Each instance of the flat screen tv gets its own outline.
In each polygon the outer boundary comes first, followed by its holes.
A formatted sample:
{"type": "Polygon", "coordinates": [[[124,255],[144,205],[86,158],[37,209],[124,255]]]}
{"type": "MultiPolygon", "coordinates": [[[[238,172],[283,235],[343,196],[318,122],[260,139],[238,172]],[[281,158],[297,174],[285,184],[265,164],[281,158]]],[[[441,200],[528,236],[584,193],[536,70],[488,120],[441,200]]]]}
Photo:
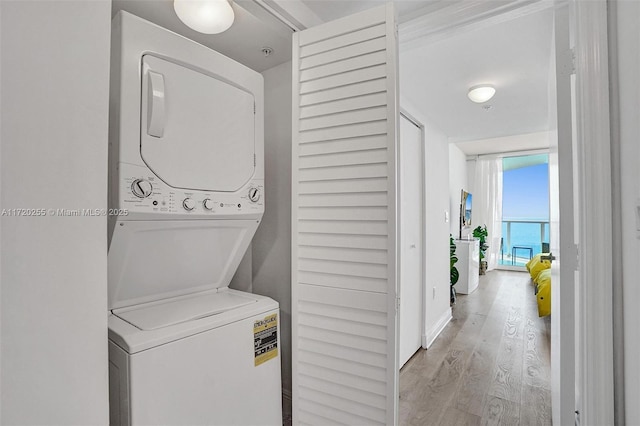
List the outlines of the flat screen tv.
{"type": "Polygon", "coordinates": [[[460,217],[460,238],[462,238],[462,230],[466,229],[471,227],[472,213],[472,194],[471,194],[463,189],[461,192],[460,217]]]}

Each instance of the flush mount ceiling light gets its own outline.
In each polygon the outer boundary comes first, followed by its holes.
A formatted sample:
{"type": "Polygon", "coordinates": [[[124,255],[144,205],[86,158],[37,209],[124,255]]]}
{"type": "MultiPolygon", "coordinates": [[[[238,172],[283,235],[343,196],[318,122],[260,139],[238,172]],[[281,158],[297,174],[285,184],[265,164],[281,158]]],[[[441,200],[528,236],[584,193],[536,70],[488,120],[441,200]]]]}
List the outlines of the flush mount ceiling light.
{"type": "Polygon", "coordinates": [[[227,0],[174,0],[174,9],[177,15],[182,22],[196,31],[206,34],[215,34],[223,32],[231,26],[234,20],[234,12],[227,0]]]}
{"type": "Polygon", "coordinates": [[[468,98],[472,101],[476,103],[482,103],[486,102],[491,99],[494,95],[496,91],[494,87],[490,85],[486,84],[477,85],[470,88],[468,92],[468,98]]]}

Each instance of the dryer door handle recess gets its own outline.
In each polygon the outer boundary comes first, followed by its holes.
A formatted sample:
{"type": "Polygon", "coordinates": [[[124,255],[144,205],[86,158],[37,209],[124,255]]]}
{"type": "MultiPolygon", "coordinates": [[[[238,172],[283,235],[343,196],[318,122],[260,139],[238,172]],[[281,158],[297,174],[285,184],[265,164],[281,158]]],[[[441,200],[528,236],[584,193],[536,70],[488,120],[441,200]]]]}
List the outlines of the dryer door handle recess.
{"type": "Polygon", "coordinates": [[[163,75],[152,71],[148,71],[148,120],[147,118],[148,126],[147,133],[151,136],[160,138],[163,137],[165,122],[165,92],[164,77],[163,75]]]}

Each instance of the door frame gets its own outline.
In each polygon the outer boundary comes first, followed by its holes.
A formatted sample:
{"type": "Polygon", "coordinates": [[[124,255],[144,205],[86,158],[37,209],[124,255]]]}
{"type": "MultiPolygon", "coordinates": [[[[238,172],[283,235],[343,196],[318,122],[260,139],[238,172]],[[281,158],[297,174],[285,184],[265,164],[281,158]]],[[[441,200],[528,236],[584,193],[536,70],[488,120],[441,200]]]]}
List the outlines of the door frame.
{"type": "MultiPolygon", "coordinates": [[[[420,142],[421,156],[420,179],[422,194],[420,206],[421,206],[421,219],[420,240],[422,247],[422,254],[423,258],[420,269],[421,277],[420,281],[421,289],[421,323],[420,327],[421,339],[421,348],[427,349],[426,308],[426,271],[426,245],[427,243],[426,232],[426,153],[425,144],[426,146],[426,139],[425,126],[413,115],[401,106],[399,109],[400,115],[420,129],[420,142]]],[[[398,189],[399,199],[402,195],[400,190],[401,180],[399,166],[398,169],[398,189]]],[[[398,205],[398,217],[401,217],[401,201],[398,205]]],[[[402,135],[399,135],[398,144],[402,143],[402,135]]],[[[398,148],[399,158],[401,150],[398,148]]],[[[400,298],[402,296],[400,287],[400,298]]],[[[399,235],[403,235],[400,230],[399,235]]],[[[400,161],[398,157],[398,166],[400,161]]]]}
{"type": "Polygon", "coordinates": [[[614,424],[613,292],[612,187],[609,94],[608,27],[607,5],[605,0],[589,1],[576,1],[575,13],[576,31],[575,65],[576,73],[576,104],[578,184],[580,201],[578,206],[580,243],[578,254],[578,267],[582,288],[577,303],[578,327],[576,333],[580,346],[576,348],[579,359],[579,412],[578,421],[585,424],[614,424]]]}
{"type": "MultiPolygon", "coordinates": [[[[581,1],[573,0],[576,42],[574,64],[576,75],[576,110],[577,154],[575,159],[577,192],[579,203],[575,212],[579,225],[580,245],[576,254],[581,288],[579,297],[576,301],[577,323],[576,336],[580,346],[576,348],[579,368],[577,387],[577,422],[587,424],[613,424],[614,417],[613,382],[613,285],[611,181],[610,144],[607,8],[606,0],[581,1]]],[[[442,39],[468,31],[487,27],[554,6],[562,2],[516,0],[508,4],[489,2],[457,2],[431,6],[431,10],[422,10],[425,14],[400,25],[400,48],[408,48],[442,39]]],[[[573,268],[567,261],[564,267],[573,268]]]]}

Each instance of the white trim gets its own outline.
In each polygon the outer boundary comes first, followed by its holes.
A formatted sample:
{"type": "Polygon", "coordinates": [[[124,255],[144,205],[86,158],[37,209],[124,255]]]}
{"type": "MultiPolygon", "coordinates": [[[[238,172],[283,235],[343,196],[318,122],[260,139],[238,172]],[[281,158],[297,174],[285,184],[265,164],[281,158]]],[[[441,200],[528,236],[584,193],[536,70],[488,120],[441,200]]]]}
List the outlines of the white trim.
{"type": "Polygon", "coordinates": [[[472,1],[438,2],[421,9],[412,14],[407,21],[400,25],[400,43],[403,50],[416,48],[466,32],[485,28],[523,16],[540,11],[553,6],[553,2],[545,0],[515,0],[508,2],[486,1],[472,1]]]}
{"type": "Polygon", "coordinates": [[[568,425],[575,423],[579,392],[576,388],[578,380],[576,364],[580,362],[576,349],[577,312],[580,308],[577,304],[579,288],[579,278],[575,272],[577,268],[577,254],[576,242],[579,241],[578,220],[579,181],[577,177],[578,165],[574,160],[577,151],[576,144],[577,135],[575,121],[574,71],[572,60],[572,29],[569,2],[554,10],[554,45],[549,83],[549,117],[553,130],[550,141],[549,170],[550,199],[549,236],[550,251],[556,253],[557,261],[551,267],[552,280],[551,297],[554,302],[551,307],[551,403],[553,424],[568,425]]]}
{"type": "Polygon", "coordinates": [[[324,21],[310,9],[307,5],[300,1],[278,0],[252,0],[295,31],[300,31],[323,23],[324,21]]]}
{"type": "Polygon", "coordinates": [[[388,362],[394,365],[387,370],[387,424],[398,424],[399,410],[399,338],[400,327],[398,316],[398,285],[401,277],[400,266],[400,251],[397,244],[400,233],[400,209],[397,190],[399,177],[398,164],[399,116],[400,112],[399,101],[399,44],[397,30],[397,15],[393,2],[388,2],[385,6],[386,38],[386,50],[387,66],[386,70],[387,82],[387,119],[389,176],[388,183],[389,199],[394,201],[393,206],[389,206],[388,213],[388,222],[394,226],[388,234],[389,241],[388,245],[389,255],[388,265],[389,295],[388,317],[387,322],[388,326],[387,357],[392,358],[388,362]],[[395,307],[395,312],[391,305],[393,303],[395,307]]]}
{"type": "Polygon", "coordinates": [[[527,150],[511,151],[507,151],[499,153],[482,154],[470,156],[467,156],[467,161],[471,161],[476,160],[482,158],[505,158],[522,156],[544,154],[549,154],[550,150],[547,148],[540,148],[542,149],[527,150]]]}
{"type": "Polygon", "coordinates": [[[607,19],[607,5],[605,0],[575,1],[576,39],[575,57],[578,148],[577,152],[578,172],[580,240],[579,264],[580,286],[578,329],[577,334],[580,345],[577,349],[581,380],[579,384],[580,406],[579,420],[581,424],[590,425],[614,424],[613,379],[613,340],[612,235],[611,174],[610,152],[609,95],[607,19]]]}
{"type": "Polygon", "coordinates": [[[296,408],[299,402],[298,379],[298,351],[296,346],[297,340],[299,319],[296,301],[299,297],[298,292],[298,286],[294,283],[298,283],[298,273],[296,261],[298,256],[298,224],[296,219],[298,214],[298,183],[297,174],[299,158],[299,148],[298,144],[299,134],[299,110],[297,106],[299,103],[300,89],[299,74],[299,55],[296,51],[299,47],[299,33],[294,33],[292,37],[292,122],[291,126],[292,136],[292,147],[291,160],[292,164],[291,175],[291,293],[291,352],[292,388],[291,392],[292,398],[292,419],[296,418],[296,408]]]}
{"type": "Polygon", "coordinates": [[[266,25],[280,36],[286,38],[291,37],[291,34],[298,30],[292,23],[280,16],[271,9],[266,7],[257,1],[251,0],[245,0],[247,1],[236,2],[236,5],[242,8],[266,25]]]}
{"type": "MultiPolygon", "coordinates": [[[[416,118],[404,108],[399,107],[400,115],[406,119],[420,130],[420,144],[421,156],[420,185],[422,193],[421,202],[421,219],[420,226],[421,240],[423,259],[427,257],[425,255],[427,246],[426,223],[425,215],[427,206],[426,201],[426,137],[425,126],[416,118]]],[[[422,338],[421,343],[422,347],[426,349],[425,343],[426,329],[426,304],[427,306],[426,297],[426,278],[427,274],[426,261],[422,260],[421,265],[420,289],[421,291],[421,325],[420,330],[422,338]]],[[[400,179],[398,179],[398,188],[400,188],[400,179]]],[[[398,137],[398,144],[402,143],[398,137]]]]}
{"type": "Polygon", "coordinates": [[[305,29],[305,27],[290,16],[284,16],[286,15],[281,9],[277,8],[277,5],[268,4],[268,3],[262,0],[252,0],[254,2],[279,21],[290,29],[295,32],[305,29]]]}
{"type": "Polygon", "coordinates": [[[424,132],[424,125],[403,107],[400,107],[400,115],[404,116],[404,117],[418,127],[424,132]]]}
{"type": "Polygon", "coordinates": [[[452,318],[452,311],[450,306],[443,314],[432,328],[426,332],[423,336],[423,348],[428,349],[432,345],[435,340],[440,334],[451,320],[452,318]]]}

